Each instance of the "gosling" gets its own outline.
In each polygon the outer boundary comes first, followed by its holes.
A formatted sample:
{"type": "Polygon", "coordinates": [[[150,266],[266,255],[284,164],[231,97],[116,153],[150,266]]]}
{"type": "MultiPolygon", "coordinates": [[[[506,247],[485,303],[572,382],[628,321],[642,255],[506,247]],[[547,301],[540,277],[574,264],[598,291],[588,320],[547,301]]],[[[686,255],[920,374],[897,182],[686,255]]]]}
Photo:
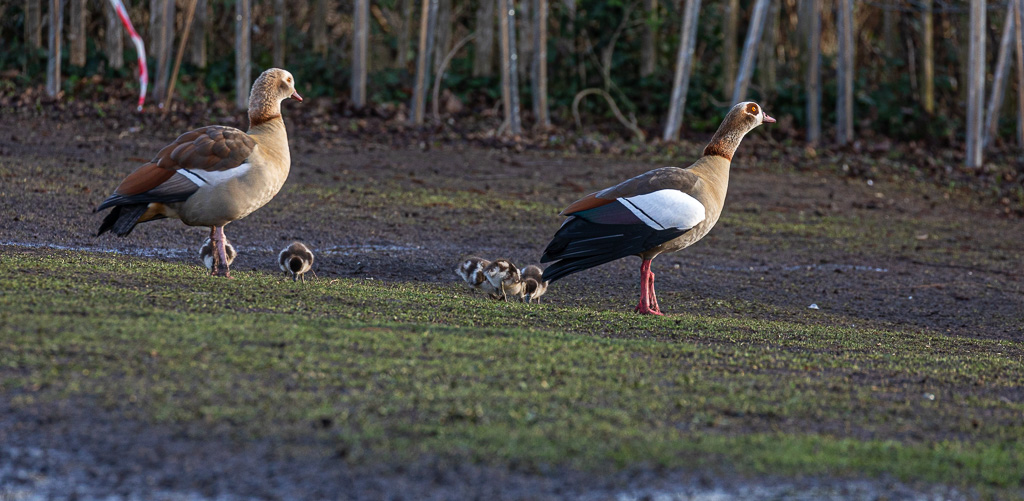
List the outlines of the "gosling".
{"type": "MultiPolygon", "coordinates": [[[[208,270],[212,272],[214,257],[213,255],[214,249],[210,238],[206,238],[199,251],[199,256],[208,270]]],[[[225,236],[225,248],[227,259],[227,266],[230,266],[237,256],[236,250],[227,238],[225,236]]]]}
{"type": "Polygon", "coordinates": [[[485,269],[492,264],[490,261],[476,256],[468,256],[463,259],[455,270],[456,274],[473,289],[480,290],[488,294],[493,298],[498,298],[497,293],[499,289],[491,285],[484,273],[485,269]]]}
{"type": "Polygon", "coordinates": [[[522,300],[527,303],[531,303],[535,300],[539,303],[539,298],[546,293],[549,282],[542,279],[543,273],[542,269],[535,265],[529,265],[523,269],[521,273],[523,281],[522,300]]]}
{"type": "Polygon", "coordinates": [[[490,284],[496,291],[493,297],[496,299],[502,299],[507,302],[510,296],[517,298],[521,297],[523,284],[519,270],[512,262],[507,259],[498,259],[493,262],[484,270],[484,274],[490,284]]]}
{"type": "Polygon", "coordinates": [[[305,280],[304,274],[311,270],[314,260],[314,255],[307,246],[300,242],[296,241],[279,253],[278,262],[281,270],[291,274],[294,282],[301,277],[304,284],[305,280]]]}

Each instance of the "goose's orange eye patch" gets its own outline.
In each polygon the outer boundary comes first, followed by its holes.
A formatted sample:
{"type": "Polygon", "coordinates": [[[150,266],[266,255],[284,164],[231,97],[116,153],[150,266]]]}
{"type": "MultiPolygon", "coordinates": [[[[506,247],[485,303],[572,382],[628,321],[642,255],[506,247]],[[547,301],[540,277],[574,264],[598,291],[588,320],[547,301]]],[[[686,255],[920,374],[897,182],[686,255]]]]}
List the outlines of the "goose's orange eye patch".
{"type": "Polygon", "coordinates": [[[750,104],[748,107],[748,112],[751,114],[756,115],[759,113],[758,106],[755,104],[750,104]]]}

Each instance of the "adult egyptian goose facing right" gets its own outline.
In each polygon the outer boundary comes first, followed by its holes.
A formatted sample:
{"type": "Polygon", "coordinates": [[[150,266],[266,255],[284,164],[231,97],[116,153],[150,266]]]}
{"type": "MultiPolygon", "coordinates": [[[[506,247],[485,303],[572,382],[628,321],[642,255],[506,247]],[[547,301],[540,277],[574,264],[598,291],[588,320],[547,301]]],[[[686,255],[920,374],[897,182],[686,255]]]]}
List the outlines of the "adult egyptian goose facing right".
{"type": "Polygon", "coordinates": [[[642,258],[640,285],[641,289],[640,301],[635,309],[638,313],[661,315],[654,289],[654,274],[650,271],[651,261],[661,253],[678,251],[695,243],[708,233],[718,220],[726,197],[731,160],[744,135],[762,123],[776,122],[755,102],[742,102],[732,108],[703,152],[703,156],[687,168],[666,167],[653,170],[578,200],[561,212],[568,217],[545,250],[541,262],[559,260],[544,270],[544,280],[554,281],[572,273],[632,255],[642,258]]]}
{"type": "Polygon", "coordinates": [[[165,218],[177,218],[189,226],[207,226],[211,228],[211,239],[216,249],[212,275],[229,277],[229,271],[223,229],[224,225],[244,217],[269,202],[283,186],[290,170],[290,154],[284,121],[281,116],[281,101],[291,98],[303,101],[295,89],[293,76],[285,70],[274,68],[263,72],[253,85],[249,100],[249,132],[225,126],[210,126],[187,132],[165,147],[150,161],[128,175],[108,198],[95,211],[113,207],[99,228],[98,235],[110,230],[122,237],[128,235],[138,223],[165,218]]]}

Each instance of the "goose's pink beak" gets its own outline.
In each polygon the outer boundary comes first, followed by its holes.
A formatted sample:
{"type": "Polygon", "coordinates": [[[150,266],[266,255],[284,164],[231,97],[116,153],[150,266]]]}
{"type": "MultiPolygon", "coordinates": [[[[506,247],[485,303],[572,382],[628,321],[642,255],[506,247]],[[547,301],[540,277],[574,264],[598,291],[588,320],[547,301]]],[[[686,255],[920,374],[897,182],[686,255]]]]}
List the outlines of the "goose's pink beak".
{"type": "MultiPolygon", "coordinates": [[[[303,98],[295,91],[290,97],[300,102],[304,101],[303,100],[303,98]]],[[[775,121],[773,120],[772,120],[773,122],[775,121]]]]}
{"type": "Polygon", "coordinates": [[[776,121],[777,120],[770,116],[766,113],[764,113],[763,120],[764,123],[775,123],[776,121]]]}

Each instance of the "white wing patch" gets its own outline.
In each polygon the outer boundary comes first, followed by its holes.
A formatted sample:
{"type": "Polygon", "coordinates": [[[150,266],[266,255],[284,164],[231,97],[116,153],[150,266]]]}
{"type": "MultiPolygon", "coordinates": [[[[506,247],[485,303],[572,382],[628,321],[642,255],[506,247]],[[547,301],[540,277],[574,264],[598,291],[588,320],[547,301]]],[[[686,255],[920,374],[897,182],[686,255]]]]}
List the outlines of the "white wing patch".
{"type": "Polygon", "coordinates": [[[683,229],[688,229],[695,226],[705,219],[705,207],[696,199],[682,191],[670,189],[665,189],[646,194],[617,199],[638,218],[649,226],[657,230],[672,228],[683,229]]]}
{"type": "Polygon", "coordinates": [[[198,186],[215,185],[219,184],[230,179],[244,175],[250,169],[251,164],[247,162],[233,168],[222,171],[194,171],[187,169],[179,169],[177,172],[185,177],[198,186]]]}

